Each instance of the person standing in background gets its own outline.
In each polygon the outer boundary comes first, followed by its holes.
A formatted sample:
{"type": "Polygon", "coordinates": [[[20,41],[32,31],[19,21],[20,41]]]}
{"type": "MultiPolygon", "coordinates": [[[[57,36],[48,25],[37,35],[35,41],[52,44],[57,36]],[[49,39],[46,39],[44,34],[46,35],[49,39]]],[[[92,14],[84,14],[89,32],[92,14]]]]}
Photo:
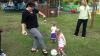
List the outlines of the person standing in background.
{"type": "Polygon", "coordinates": [[[86,31],[88,19],[89,17],[91,20],[91,15],[89,6],[88,5],[86,0],[82,0],[82,4],[79,8],[80,14],[79,12],[79,17],[77,23],[76,29],[74,35],[77,36],[78,36],[79,31],[81,24],[83,24],[82,35],[82,37],[86,37],[86,31]]]}

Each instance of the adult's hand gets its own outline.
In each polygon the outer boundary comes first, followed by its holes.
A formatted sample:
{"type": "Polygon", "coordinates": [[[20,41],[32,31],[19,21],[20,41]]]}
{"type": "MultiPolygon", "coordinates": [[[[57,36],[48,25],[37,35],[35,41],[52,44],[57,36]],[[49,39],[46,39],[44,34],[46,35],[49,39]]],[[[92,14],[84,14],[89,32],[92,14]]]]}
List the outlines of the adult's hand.
{"type": "Polygon", "coordinates": [[[22,33],[23,35],[27,35],[28,34],[27,31],[23,30],[22,33]]]}
{"type": "Polygon", "coordinates": [[[44,23],[48,22],[47,21],[46,17],[44,17],[44,23]]]}

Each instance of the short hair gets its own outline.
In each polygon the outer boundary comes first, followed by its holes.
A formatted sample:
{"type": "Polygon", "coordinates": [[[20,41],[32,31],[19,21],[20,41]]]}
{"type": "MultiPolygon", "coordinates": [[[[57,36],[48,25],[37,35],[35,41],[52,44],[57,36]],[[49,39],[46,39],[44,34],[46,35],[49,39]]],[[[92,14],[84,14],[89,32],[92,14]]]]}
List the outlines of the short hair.
{"type": "Polygon", "coordinates": [[[56,24],[51,24],[54,26],[56,26],[56,24]]]}
{"type": "Polygon", "coordinates": [[[27,3],[26,7],[35,7],[35,4],[31,2],[27,3]]]}
{"type": "Polygon", "coordinates": [[[87,3],[90,1],[88,0],[81,0],[87,3]]]}

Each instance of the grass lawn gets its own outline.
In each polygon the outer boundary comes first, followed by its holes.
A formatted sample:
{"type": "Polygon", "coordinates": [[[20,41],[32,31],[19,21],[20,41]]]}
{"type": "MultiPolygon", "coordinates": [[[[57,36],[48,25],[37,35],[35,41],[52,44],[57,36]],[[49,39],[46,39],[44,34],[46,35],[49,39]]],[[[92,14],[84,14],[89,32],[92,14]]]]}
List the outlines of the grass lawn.
{"type": "MultiPolygon", "coordinates": [[[[95,18],[94,26],[91,30],[89,27],[90,24],[88,24],[87,33],[87,38],[83,39],[81,37],[75,38],[74,39],[73,32],[74,34],[76,24],[77,18],[78,15],[74,14],[64,14],[58,17],[56,17],[48,18],[48,23],[46,24],[43,23],[43,19],[39,19],[39,25],[40,25],[39,29],[43,35],[49,51],[50,51],[51,48],[56,48],[56,44],[55,42],[52,46],[51,44],[49,38],[50,40],[50,31],[51,23],[55,22],[62,31],[64,34],[66,38],[67,42],[67,44],[65,48],[65,52],[66,52],[68,56],[100,56],[100,24],[99,26],[100,22],[100,15],[97,15],[95,18]]],[[[7,55],[8,56],[42,56],[42,54],[40,50],[39,52],[35,54],[30,52],[30,51],[32,44],[32,39],[28,36],[23,36],[21,33],[21,22],[20,24],[21,18],[21,13],[16,13],[12,12],[10,13],[6,13],[2,11],[0,11],[0,28],[1,28],[5,31],[2,34],[2,48],[7,55]]],[[[81,34],[81,31],[80,32],[81,34]]]]}

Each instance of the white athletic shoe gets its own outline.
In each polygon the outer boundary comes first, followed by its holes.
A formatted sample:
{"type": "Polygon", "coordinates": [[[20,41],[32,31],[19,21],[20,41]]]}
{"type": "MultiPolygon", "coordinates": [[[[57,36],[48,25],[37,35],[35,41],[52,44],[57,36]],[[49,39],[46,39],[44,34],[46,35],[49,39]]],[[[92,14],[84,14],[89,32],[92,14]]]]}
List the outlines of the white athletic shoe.
{"type": "Polygon", "coordinates": [[[6,54],[2,53],[0,56],[6,56],[6,54]]]}

